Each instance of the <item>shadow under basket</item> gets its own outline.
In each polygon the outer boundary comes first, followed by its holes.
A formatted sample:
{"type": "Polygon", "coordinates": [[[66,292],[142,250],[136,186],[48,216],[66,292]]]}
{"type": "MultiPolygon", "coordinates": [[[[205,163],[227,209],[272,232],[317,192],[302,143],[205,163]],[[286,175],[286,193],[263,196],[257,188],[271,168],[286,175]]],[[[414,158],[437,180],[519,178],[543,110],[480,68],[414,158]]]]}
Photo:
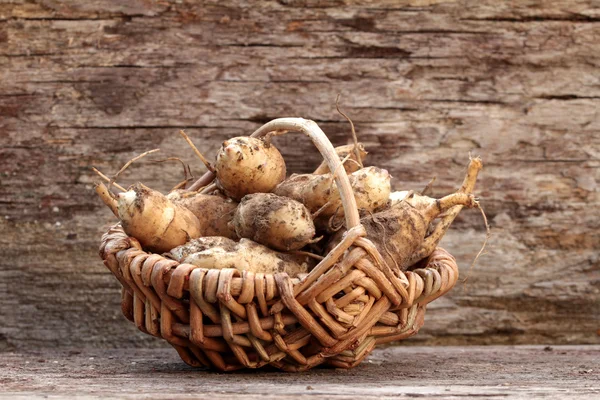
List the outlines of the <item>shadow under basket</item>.
{"type": "Polygon", "coordinates": [[[287,371],[303,371],[319,365],[349,368],[356,366],[379,344],[402,340],[416,334],[423,324],[426,305],[450,290],[458,280],[458,270],[454,257],[439,247],[417,269],[396,273],[388,267],[361,225],[349,180],[332,145],[314,122],[295,118],[285,118],[266,124],[251,136],[258,137],[281,128],[303,132],[310,137],[328,163],[331,171],[338,171],[336,179],[345,213],[347,231],[343,239],[310,273],[299,278],[290,278],[286,273],[266,274],[230,269],[204,269],[146,252],[135,238],[127,236],[120,225],[113,226],[102,238],[100,254],[105,264],[122,285],[122,313],[143,332],[164,339],[176,349],[183,361],[192,366],[207,367],[223,371],[270,366],[287,371]]]}

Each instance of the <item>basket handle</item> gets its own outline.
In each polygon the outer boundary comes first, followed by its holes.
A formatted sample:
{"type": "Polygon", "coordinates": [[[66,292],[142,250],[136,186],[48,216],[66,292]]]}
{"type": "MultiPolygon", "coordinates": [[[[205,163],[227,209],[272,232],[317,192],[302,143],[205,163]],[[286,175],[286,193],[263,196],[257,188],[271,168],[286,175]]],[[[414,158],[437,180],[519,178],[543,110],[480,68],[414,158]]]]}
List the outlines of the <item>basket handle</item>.
{"type": "MultiPolygon", "coordinates": [[[[330,171],[335,174],[334,179],[339,190],[346,221],[346,229],[350,229],[360,224],[360,219],[356,202],[352,188],[347,174],[333,146],[325,134],[314,121],[301,118],[278,118],[267,123],[252,133],[251,137],[259,138],[265,136],[267,133],[277,131],[290,131],[301,132],[309,136],[313,143],[317,148],[326,162],[330,171]]],[[[215,176],[212,172],[208,171],[191,186],[186,190],[191,191],[197,190],[211,183],[215,176]]]]}

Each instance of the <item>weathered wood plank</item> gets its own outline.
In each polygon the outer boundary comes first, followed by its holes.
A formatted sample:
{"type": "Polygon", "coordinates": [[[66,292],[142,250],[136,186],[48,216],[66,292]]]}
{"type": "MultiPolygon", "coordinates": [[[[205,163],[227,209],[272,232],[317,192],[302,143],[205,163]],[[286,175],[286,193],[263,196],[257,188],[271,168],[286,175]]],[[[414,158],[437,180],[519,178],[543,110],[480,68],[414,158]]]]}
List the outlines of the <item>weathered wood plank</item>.
{"type": "Polygon", "coordinates": [[[125,349],[96,351],[90,350],[65,352],[49,351],[24,354],[14,353],[0,353],[0,361],[4,367],[0,370],[0,398],[13,399],[72,398],[82,399],[113,398],[125,399],[154,398],[186,399],[190,397],[224,399],[296,399],[300,397],[314,399],[374,399],[404,397],[410,398],[419,397],[442,399],[499,397],[514,399],[571,399],[596,398],[600,393],[598,382],[600,347],[590,346],[546,346],[399,347],[376,350],[365,362],[351,370],[329,369],[316,369],[300,374],[257,371],[218,374],[191,368],[181,362],[173,349],[125,349]]]}
{"type": "MultiPolygon", "coordinates": [[[[424,329],[414,340],[430,343],[599,343],[600,250],[600,124],[597,111],[600,103],[600,9],[589,1],[526,1],[509,5],[491,0],[474,3],[461,1],[347,2],[273,1],[247,8],[234,1],[198,4],[137,1],[71,2],[48,1],[0,3],[0,289],[0,348],[91,345],[109,347],[162,345],[140,334],[120,317],[118,284],[101,265],[96,250],[101,233],[113,219],[92,193],[91,164],[111,174],[136,153],[160,146],[163,156],[177,155],[193,165],[196,175],[204,171],[176,132],[184,127],[203,151],[211,156],[225,138],[248,133],[270,119],[283,116],[300,116],[316,120],[336,145],[348,142],[349,126],[335,111],[334,102],[337,92],[370,152],[369,162],[390,169],[397,189],[420,189],[435,175],[434,195],[444,195],[459,185],[470,152],[481,155],[486,163],[477,189],[493,229],[493,237],[464,289],[460,285],[448,296],[431,305],[424,329]]],[[[483,225],[477,212],[464,212],[443,243],[458,259],[464,276],[484,237],[483,225]]],[[[166,191],[182,178],[179,164],[134,164],[121,180],[124,185],[140,180],[166,191]]],[[[310,171],[321,159],[302,136],[276,138],[292,171],[310,171]]]]}

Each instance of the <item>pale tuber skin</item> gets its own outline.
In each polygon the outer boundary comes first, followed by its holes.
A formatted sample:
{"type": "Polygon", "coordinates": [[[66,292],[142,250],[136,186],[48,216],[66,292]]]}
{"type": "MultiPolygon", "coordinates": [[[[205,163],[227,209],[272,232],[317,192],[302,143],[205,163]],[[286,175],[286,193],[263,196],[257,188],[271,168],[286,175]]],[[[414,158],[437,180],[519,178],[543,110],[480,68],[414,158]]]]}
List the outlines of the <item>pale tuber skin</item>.
{"type": "Polygon", "coordinates": [[[422,210],[428,207],[435,199],[433,198],[415,193],[412,191],[397,191],[391,193],[389,197],[390,203],[390,208],[398,204],[403,201],[408,203],[417,209],[422,210]]]}
{"type": "MultiPolygon", "coordinates": [[[[356,171],[362,168],[362,163],[368,154],[362,143],[357,143],[356,150],[354,144],[339,146],[335,148],[336,153],[340,156],[340,160],[345,160],[344,164],[344,168],[348,174],[356,171]],[[356,154],[357,152],[360,158],[357,158],[356,154]]],[[[312,174],[319,175],[326,174],[330,172],[329,168],[326,162],[324,160],[317,169],[312,174]]]]}
{"type": "Polygon", "coordinates": [[[201,236],[222,236],[236,240],[238,237],[230,223],[232,220],[238,203],[224,196],[195,193],[191,193],[184,190],[176,190],[166,195],[171,201],[188,209],[197,217],[200,222],[201,230],[201,236]]]}
{"type": "Polygon", "coordinates": [[[232,225],[240,238],[248,238],[274,249],[284,251],[298,250],[310,243],[315,234],[315,227],[308,209],[300,202],[284,197],[269,193],[257,193],[244,196],[241,201],[235,213],[232,225]]]}
{"type": "Polygon", "coordinates": [[[96,191],[107,205],[120,220],[124,230],[128,235],[136,238],[145,249],[155,252],[163,252],[185,243],[192,238],[200,237],[201,233],[200,222],[192,212],[184,207],[174,203],[161,193],[151,189],[138,182],[128,190],[115,196],[110,193],[103,184],[97,185],[96,191]]]}
{"type": "MultiPolygon", "coordinates": [[[[434,199],[428,206],[422,209],[415,207],[407,202],[400,202],[383,211],[366,216],[360,220],[367,232],[367,236],[375,245],[381,255],[389,266],[397,270],[406,270],[411,264],[412,256],[422,245],[428,232],[428,228],[434,219],[444,212],[457,205],[474,207],[478,205],[473,195],[462,193],[454,193],[438,200],[434,199]]],[[[338,232],[332,239],[328,247],[328,251],[340,241],[342,232],[338,232]]]]}
{"type": "Polygon", "coordinates": [[[225,141],[216,157],[215,169],[218,187],[229,197],[237,201],[247,194],[256,193],[269,193],[281,182],[285,179],[286,173],[285,163],[279,151],[272,145],[260,139],[249,137],[237,137],[225,141]]]}
{"type": "MultiPolygon", "coordinates": [[[[322,175],[306,174],[294,174],[276,187],[273,192],[281,196],[285,196],[301,202],[322,221],[327,221],[334,215],[341,218],[344,214],[338,189],[334,183],[332,173],[322,175]]],[[[390,176],[387,170],[374,167],[366,167],[352,173],[349,177],[359,211],[373,212],[377,209],[386,205],[391,191],[390,176]]]]}
{"type": "Polygon", "coordinates": [[[355,172],[350,175],[350,180],[354,191],[358,209],[366,211],[374,211],[381,207],[385,206],[391,190],[391,177],[387,170],[375,167],[366,167],[355,172]]]}
{"type": "Polygon", "coordinates": [[[247,239],[241,239],[239,243],[223,237],[202,237],[191,241],[170,251],[166,256],[180,262],[195,265],[202,268],[213,269],[233,268],[257,273],[273,274],[285,271],[291,278],[307,271],[314,265],[314,260],[306,256],[279,253],[264,246],[247,239]]]}
{"type": "Polygon", "coordinates": [[[167,253],[165,255],[170,258],[181,262],[183,260],[191,254],[209,250],[213,248],[221,248],[230,251],[234,249],[237,244],[234,240],[225,237],[215,236],[210,237],[202,237],[194,239],[182,245],[176,247],[172,249],[167,253]]]}
{"type": "MultiPolygon", "coordinates": [[[[417,195],[411,192],[396,192],[390,196],[391,207],[360,219],[367,232],[367,237],[373,242],[388,265],[397,270],[405,270],[432,253],[455,217],[462,207],[480,207],[472,193],[478,173],[482,166],[480,158],[471,159],[463,185],[459,191],[439,199],[435,199],[427,196],[417,195]],[[441,221],[428,236],[432,222],[444,214],[441,221]]],[[[338,232],[330,241],[327,247],[328,252],[341,240],[343,232],[338,232]]]]}

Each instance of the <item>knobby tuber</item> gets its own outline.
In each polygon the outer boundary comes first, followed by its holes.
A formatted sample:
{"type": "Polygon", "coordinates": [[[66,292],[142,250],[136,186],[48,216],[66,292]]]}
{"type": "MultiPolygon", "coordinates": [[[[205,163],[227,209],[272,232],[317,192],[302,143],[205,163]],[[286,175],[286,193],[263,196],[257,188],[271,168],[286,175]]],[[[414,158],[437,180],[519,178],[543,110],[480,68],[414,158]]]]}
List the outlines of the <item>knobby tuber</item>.
{"type": "Polygon", "coordinates": [[[286,178],[286,167],[283,158],[275,146],[260,139],[249,137],[237,137],[225,141],[216,157],[215,170],[218,187],[229,197],[237,201],[247,194],[256,193],[269,193],[281,182],[286,178]]]}
{"type": "Polygon", "coordinates": [[[230,224],[233,218],[238,203],[224,196],[195,193],[182,190],[171,191],[167,196],[171,201],[188,209],[197,217],[200,222],[202,234],[201,236],[223,236],[232,239],[238,239],[235,231],[230,224]]]}
{"type": "MultiPolygon", "coordinates": [[[[449,223],[443,226],[443,230],[434,235],[436,227],[432,234],[428,235],[432,222],[438,217],[445,213],[450,213],[458,207],[479,207],[479,204],[470,192],[474,186],[478,171],[481,167],[481,159],[473,159],[470,164],[468,173],[462,188],[457,192],[446,196],[440,199],[434,199],[426,196],[416,195],[410,192],[402,193],[397,192],[392,198],[390,207],[380,212],[370,214],[362,218],[361,222],[367,233],[367,237],[371,239],[388,265],[397,270],[405,270],[421,259],[430,255],[434,250],[441,237],[449,227],[449,223]]],[[[341,231],[332,237],[327,247],[328,252],[342,239],[343,231],[341,231]]]]}
{"type": "Polygon", "coordinates": [[[127,191],[113,196],[102,183],[96,186],[96,191],[105,203],[119,218],[124,230],[127,234],[136,238],[144,248],[157,252],[163,252],[185,243],[192,238],[196,238],[202,236],[202,230],[200,222],[192,212],[186,208],[173,202],[159,192],[149,188],[140,183],[136,183],[127,191]]]}
{"type": "Polygon", "coordinates": [[[288,254],[280,253],[248,239],[242,239],[238,242],[222,237],[203,237],[195,239],[184,245],[175,248],[165,255],[180,262],[195,265],[202,268],[213,269],[234,268],[242,271],[245,270],[253,272],[270,273],[286,272],[290,276],[296,276],[301,273],[305,273],[316,263],[311,257],[300,254],[288,254]]]}
{"type": "Polygon", "coordinates": [[[286,197],[282,197],[271,193],[257,193],[244,196],[241,201],[235,213],[232,225],[240,238],[248,238],[274,249],[283,251],[298,250],[310,243],[315,234],[315,227],[308,209],[301,203],[286,197]]]}
{"type": "MultiPolygon", "coordinates": [[[[321,175],[305,174],[294,174],[276,187],[273,192],[278,195],[288,197],[303,203],[317,218],[329,220],[333,215],[342,217],[344,214],[338,189],[334,182],[334,174],[329,173],[321,175]]],[[[356,171],[349,175],[350,180],[356,201],[358,209],[371,212],[387,204],[391,189],[390,176],[387,170],[371,166],[356,171]]]]}

